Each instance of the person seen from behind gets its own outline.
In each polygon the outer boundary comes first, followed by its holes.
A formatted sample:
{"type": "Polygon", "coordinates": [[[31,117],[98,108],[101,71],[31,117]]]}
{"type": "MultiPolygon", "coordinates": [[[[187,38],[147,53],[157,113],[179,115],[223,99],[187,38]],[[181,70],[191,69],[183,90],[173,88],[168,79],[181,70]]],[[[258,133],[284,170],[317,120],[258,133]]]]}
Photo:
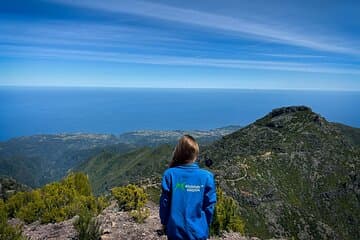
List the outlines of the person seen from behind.
{"type": "Polygon", "coordinates": [[[207,239],[209,235],[209,230],[214,212],[216,201],[216,189],[213,174],[206,170],[200,169],[197,163],[195,163],[199,153],[199,147],[195,139],[189,135],[184,135],[179,141],[173,153],[173,156],[168,169],[164,172],[161,185],[162,191],[160,202],[160,218],[165,230],[168,239],[173,240],[183,239],[192,240],[198,240],[207,239]]]}

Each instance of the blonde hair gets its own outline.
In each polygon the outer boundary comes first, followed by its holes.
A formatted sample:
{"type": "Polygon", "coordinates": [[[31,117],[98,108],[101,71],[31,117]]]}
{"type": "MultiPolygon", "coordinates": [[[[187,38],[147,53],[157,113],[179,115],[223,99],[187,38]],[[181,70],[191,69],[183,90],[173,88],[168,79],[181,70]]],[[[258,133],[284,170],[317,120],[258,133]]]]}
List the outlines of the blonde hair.
{"type": "Polygon", "coordinates": [[[193,162],[197,157],[199,153],[199,148],[198,144],[194,138],[192,136],[188,135],[183,135],[179,140],[177,145],[174,150],[171,162],[170,161],[169,167],[173,167],[179,165],[193,162]]]}

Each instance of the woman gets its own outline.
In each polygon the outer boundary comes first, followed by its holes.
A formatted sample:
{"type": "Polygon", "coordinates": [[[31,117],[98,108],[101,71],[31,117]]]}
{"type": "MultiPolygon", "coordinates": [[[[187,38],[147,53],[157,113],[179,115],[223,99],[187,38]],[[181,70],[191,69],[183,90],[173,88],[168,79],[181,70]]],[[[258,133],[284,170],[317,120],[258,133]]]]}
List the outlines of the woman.
{"type": "Polygon", "coordinates": [[[162,192],[160,200],[160,217],[166,233],[169,239],[173,240],[180,239],[207,239],[216,201],[216,189],[213,174],[208,171],[199,168],[198,164],[195,163],[199,153],[199,146],[193,137],[189,135],[184,135],[179,141],[174,151],[172,159],[168,169],[164,173],[162,180],[162,192]]]}

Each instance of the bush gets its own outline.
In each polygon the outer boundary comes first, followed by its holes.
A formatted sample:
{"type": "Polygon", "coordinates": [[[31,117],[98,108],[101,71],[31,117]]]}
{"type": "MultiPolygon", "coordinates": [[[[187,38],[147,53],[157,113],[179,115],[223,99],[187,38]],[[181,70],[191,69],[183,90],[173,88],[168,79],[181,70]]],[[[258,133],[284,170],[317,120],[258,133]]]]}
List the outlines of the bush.
{"type": "Polygon", "coordinates": [[[0,239],[3,240],[20,240],[25,239],[22,235],[20,230],[21,229],[10,226],[7,222],[7,215],[8,215],[6,211],[5,205],[2,199],[0,199],[0,239]]]}
{"type": "Polygon", "coordinates": [[[141,208],[136,210],[132,210],[130,213],[131,217],[133,218],[135,222],[140,223],[144,223],[146,218],[148,218],[150,216],[150,212],[149,208],[148,208],[144,207],[146,208],[141,208]]]}
{"type": "Polygon", "coordinates": [[[34,190],[30,192],[20,192],[14,195],[6,202],[6,206],[9,217],[16,217],[21,219],[27,223],[30,223],[39,220],[43,223],[58,222],[71,218],[79,214],[80,209],[86,209],[96,214],[108,205],[108,203],[105,198],[97,198],[92,195],[89,181],[87,176],[81,173],[70,173],[68,176],[59,182],[55,182],[47,185],[40,189],[34,190]]]}
{"type": "Polygon", "coordinates": [[[85,209],[82,209],[79,215],[74,224],[75,229],[78,231],[78,239],[81,240],[97,240],[101,238],[102,232],[100,228],[100,224],[99,223],[94,216],[93,213],[88,210],[84,208],[85,209]]]}
{"type": "Polygon", "coordinates": [[[8,216],[12,218],[15,217],[16,217],[18,211],[25,205],[32,200],[31,197],[31,193],[29,192],[18,192],[10,197],[8,200],[7,200],[5,208],[6,206],[8,216]]]}
{"type": "Polygon", "coordinates": [[[108,206],[109,206],[109,201],[106,197],[102,196],[101,196],[97,198],[96,201],[96,207],[98,211],[98,213],[99,213],[108,206]]]}
{"type": "Polygon", "coordinates": [[[244,234],[244,229],[245,225],[239,214],[239,210],[237,202],[232,198],[230,196],[226,196],[219,187],[217,190],[217,203],[215,209],[213,220],[210,230],[211,235],[220,235],[222,231],[228,231],[239,232],[244,234]]]}
{"type": "Polygon", "coordinates": [[[138,223],[143,223],[148,216],[149,218],[150,212],[149,208],[144,207],[148,200],[148,196],[145,192],[144,189],[131,184],[123,187],[116,187],[111,190],[113,196],[117,201],[118,205],[120,209],[126,211],[130,211],[130,214],[134,220],[138,223]]]}
{"type": "Polygon", "coordinates": [[[117,201],[118,204],[120,209],[126,211],[137,210],[144,207],[147,201],[148,197],[143,188],[138,187],[132,184],[122,187],[116,187],[111,190],[112,194],[117,201]]]}
{"type": "Polygon", "coordinates": [[[35,190],[26,194],[27,198],[26,201],[29,201],[27,202],[23,201],[24,205],[19,208],[16,212],[16,217],[17,217],[23,220],[27,223],[30,223],[35,221],[39,219],[39,217],[43,214],[45,205],[42,199],[41,193],[39,190],[35,190]]]}

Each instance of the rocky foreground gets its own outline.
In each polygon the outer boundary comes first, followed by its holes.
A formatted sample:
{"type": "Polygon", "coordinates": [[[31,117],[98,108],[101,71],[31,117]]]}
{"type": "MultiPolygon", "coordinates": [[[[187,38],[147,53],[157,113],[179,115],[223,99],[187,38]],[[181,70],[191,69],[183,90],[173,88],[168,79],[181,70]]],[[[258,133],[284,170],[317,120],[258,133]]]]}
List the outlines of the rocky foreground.
{"type": "MultiPolygon", "coordinates": [[[[128,240],[132,239],[136,240],[141,239],[148,240],[163,239],[167,239],[165,235],[161,235],[161,226],[158,214],[159,208],[153,203],[149,203],[148,206],[150,209],[150,215],[143,224],[138,224],[131,218],[127,212],[119,211],[116,203],[112,201],[112,204],[104,210],[101,214],[97,216],[97,219],[100,223],[103,233],[100,239],[107,240],[122,240],[120,239],[128,240]]],[[[73,225],[73,223],[76,217],[75,218],[62,222],[53,224],[40,224],[38,221],[28,225],[23,225],[23,234],[31,240],[49,239],[54,240],[77,239],[77,233],[73,225]]],[[[221,238],[210,238],[213,240],[217,239],[240,240],[257,240],[258,238],[251,238],[242,236],[237,233],[225,233],[221,238]]],[[[9,222],[14,225],[18,225],[22,223],[17,220],[13,219],[9,222]]]]}

